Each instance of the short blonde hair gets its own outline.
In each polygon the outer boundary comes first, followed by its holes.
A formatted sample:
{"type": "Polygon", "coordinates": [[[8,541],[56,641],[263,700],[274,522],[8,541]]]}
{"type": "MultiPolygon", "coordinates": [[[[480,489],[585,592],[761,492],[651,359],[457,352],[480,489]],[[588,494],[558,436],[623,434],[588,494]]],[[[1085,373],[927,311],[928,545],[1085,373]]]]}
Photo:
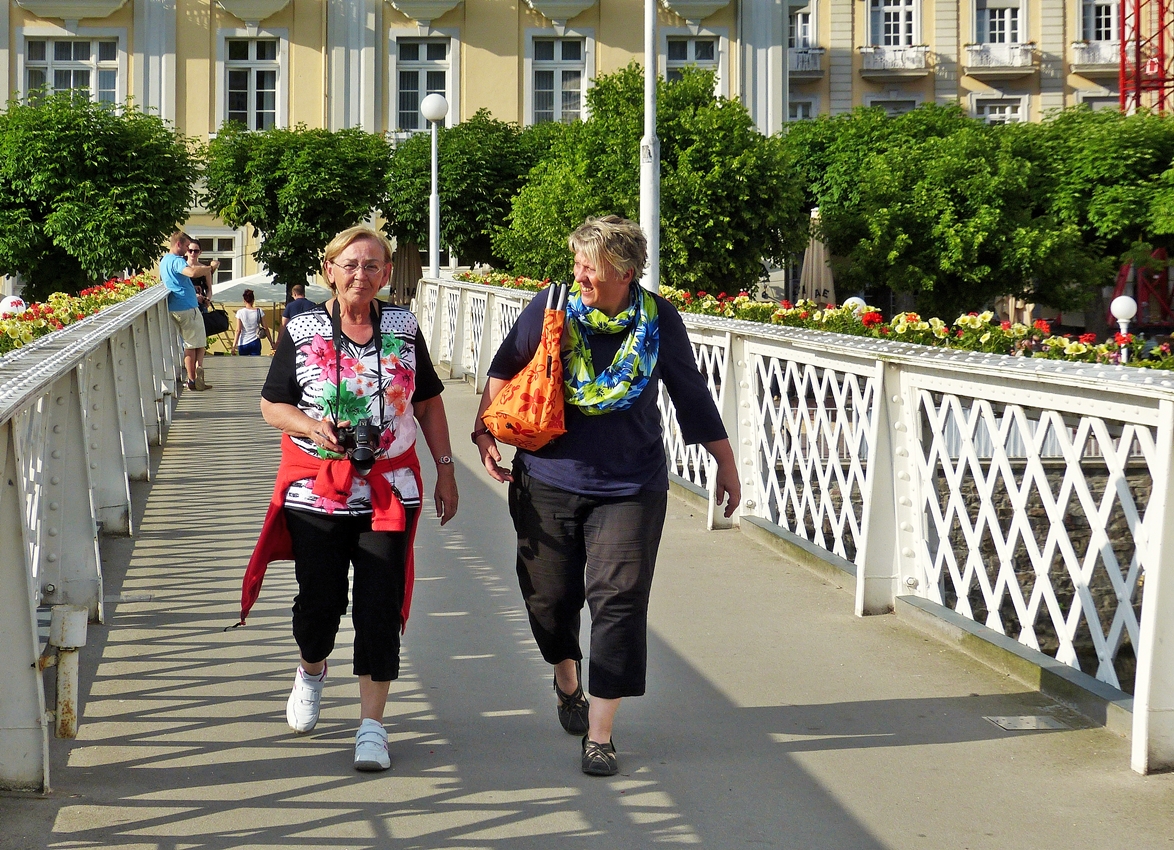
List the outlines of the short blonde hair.
{"type": "Polygon", "coordinates": [[[385,263],[392,262],[394,252],[389,240],[380,232],[365,225],[356,225],[338,233],[325,247],[322,266],[323,276],[333,292],[335,288],[326,272],[325,264],[332,261],[353,243],[364,239],[374,241],[382,248],[385,263]]]}
{"type": "Polygon", "coordinates": [[[590,217],[568,237],[568,246],[572,252],[584,254],[602,276],[605,268],[613,268],[622,276],[631,269],[634,273],[633,278],[639,277],[647,264],[648,252],[647,238],[637,223],[615,215],[608,215],[598,218],[590,217]]]}

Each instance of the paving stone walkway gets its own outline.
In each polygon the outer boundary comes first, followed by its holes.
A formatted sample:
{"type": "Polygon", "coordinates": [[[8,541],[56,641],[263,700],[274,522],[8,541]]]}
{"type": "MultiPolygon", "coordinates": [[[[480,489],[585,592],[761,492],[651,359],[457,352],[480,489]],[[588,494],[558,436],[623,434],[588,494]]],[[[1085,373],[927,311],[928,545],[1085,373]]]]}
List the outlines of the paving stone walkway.
{"type": "Polygon", "coordinates": [[[1129,771],[1128,743],[907,627],[893,617],[854,618],[850,594],[730,531],[706,533],[702,513],[672,498],[652,596],[649,694],[622,706],[615,733],[623,773],[612,779],[588,778],[578,771],[578,744],[556,721],[549,672],[533,645],[516,585],[505,491],[479,472],[468,434],[476,400],[468,386],[451,382],[445,394],[457,455],[461,511],[445,530],[427,513],[419,531],[417,595],[388,715],[394,769],[384,774],[357,774],[351,767],[358,689],[349,667],[351,632],[344,622],[317,730],[297,737],[285,725],[284,705],[297,657],[288,622],[294,585],[291,567],[274,565],[247,628],[225,631],[238,612],[240,577],[263,517],[278,456],[278,435],[260,419],[256,401],[269,359],[216,357],[207,364],[213,391],[184,394],[153,485],[139,487],[137,537],[104,542],[109,623],[93,627],[82,660],[82,721],[76,741],[52,741],[52,793],[0,796],[0,848],[119,848],[123,850],[219,850],[223,848],[519,848],[753,847],[851,850],[973,848],[1154,848],[1174,845],[1174,775],[1141,777],[1129,771]],[[1008,733],[985,718],[998,715],[1056,717],[1069,729],[1008,733]]]}

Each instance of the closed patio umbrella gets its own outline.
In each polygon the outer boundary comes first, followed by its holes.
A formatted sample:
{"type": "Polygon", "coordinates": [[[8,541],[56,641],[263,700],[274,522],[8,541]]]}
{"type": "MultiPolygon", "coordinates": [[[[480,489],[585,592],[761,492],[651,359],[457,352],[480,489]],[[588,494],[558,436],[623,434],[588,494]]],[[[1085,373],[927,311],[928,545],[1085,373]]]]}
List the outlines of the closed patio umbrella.
{"type": "Polygon", "coordinates": [[[800,275],[798,300],[810,300],[822,306],[836,303],[834,281],[826,247],[815,235],[815,226],[819,219],[819,211],[817,206],[811,210],[812,228],[812,235],[805,253],[800,275]]]}

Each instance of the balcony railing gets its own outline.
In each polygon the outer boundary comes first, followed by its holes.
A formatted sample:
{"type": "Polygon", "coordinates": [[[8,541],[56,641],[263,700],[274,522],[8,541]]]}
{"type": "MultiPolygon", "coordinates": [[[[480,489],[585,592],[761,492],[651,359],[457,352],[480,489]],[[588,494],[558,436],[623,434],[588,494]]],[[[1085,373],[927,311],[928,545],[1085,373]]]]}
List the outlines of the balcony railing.
{"type": "Polygon", "coordinates": [[[1118,72],[1120,60],[1120,41],[1092,41],[1090,42],[1073,42],[1072,47],[1072,70],[1077,73],[1094,76],[1115,76],[1118,72]]]}
{"type": "Polygon", "coordinates": [[[969,73],[972,69],[979,70],[988,69],[993,71],[1008,70],[1028,70],[1034,68],[1035,50],[1035,43],[979,44],[970,44],[965,46],[966,54],[966,66],[969,73]]]}
{"type": "Polygon", "coordinates": [[[788,53],[790,74],[796,76],[818,76],[822,74],[822,61],[825,51],[823,47],[802,47],[798,48],[789,48],[788,53]]]}
{"type": "Polygon", "coordinates": [[[928,70],[928,45],[893,46],[867,45],[859,48],[862,60],[862,72],[887,72],[894,73],[923,72],[928,70]]]}

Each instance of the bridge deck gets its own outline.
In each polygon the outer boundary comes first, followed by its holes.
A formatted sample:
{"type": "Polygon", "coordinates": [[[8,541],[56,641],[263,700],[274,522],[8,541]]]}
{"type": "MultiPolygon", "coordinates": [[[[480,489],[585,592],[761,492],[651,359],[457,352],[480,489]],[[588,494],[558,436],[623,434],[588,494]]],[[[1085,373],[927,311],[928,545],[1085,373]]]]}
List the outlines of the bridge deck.
{"type": "Polygon", "coordinates": [[[52,793],[0,797],[0,848],[110,848],[626,848],[670,844],[796,848],[1041,848],[1170,846],[1174,777],[1132,774],[1126,742],[888,617],[854,618],[851,595],[732,532],[706,533],[700,512],[671,499],[652,604],[649,694],[622,706],[616,734],[623,774],[611,780],[590,779],[578,771],[578,741],[561,732],[554,715],[549,672],[533,645],[516,586],[505,491],[478,472],[467,434],[476,400],[466,385],[450,384],[445,396],[454,435],[462,500],[458,517],[444,530],[426,513],[419,537],[417,595],[404,646],[404,670],[388,709],[394,769],[376,776],[351,769],[358,689],[349,669],[351,631],[345,620],[317,731],[296,737],[285,726],[284,705],[297,653],[288,627],[293,569],[275,565],[247,628],[225,632],[238,610],[240,576],[264,513],[278,452],[277,437],[256,412],[267,359],[213,358],[207,366],[212,392],[184,394],[153,486],[140,492],[138,535],[104,543],[109,624],[92,627],[82,669],[82,718],[78,740],[52,742],[52,793]],[[1048,731],[1003,731],[988,716],[1052,716],[1071,728],[1048,731]]]}

